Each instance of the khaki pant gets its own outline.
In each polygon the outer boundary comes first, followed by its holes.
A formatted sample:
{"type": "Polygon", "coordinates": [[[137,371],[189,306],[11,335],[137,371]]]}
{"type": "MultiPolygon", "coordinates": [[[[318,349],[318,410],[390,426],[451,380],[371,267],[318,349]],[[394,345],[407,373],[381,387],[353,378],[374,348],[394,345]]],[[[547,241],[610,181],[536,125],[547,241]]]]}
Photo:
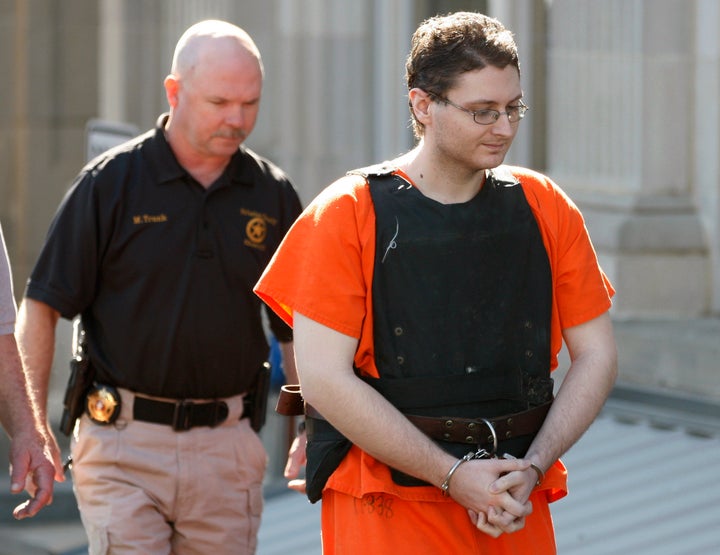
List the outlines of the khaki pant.
{"type": "Polygon", "coordinates": [[[242,413],[242,395],[228,399],[229,415],[224,423],[214,428],[200,427],[175,433],[170,426],[132,420],[132,394],[121,389],[123,400],[122,413],[113,425],[104,426],[93,423],[84,415],[79,422],[72,445],[74,487],[82,520],[88,536],[90,555],[120,554],[168,555],[251,554],[255,552],[262,507],[262,482],[267,462],[267,454],[258,436],[250,427],[248,419],[239,420],[242,413]]]}

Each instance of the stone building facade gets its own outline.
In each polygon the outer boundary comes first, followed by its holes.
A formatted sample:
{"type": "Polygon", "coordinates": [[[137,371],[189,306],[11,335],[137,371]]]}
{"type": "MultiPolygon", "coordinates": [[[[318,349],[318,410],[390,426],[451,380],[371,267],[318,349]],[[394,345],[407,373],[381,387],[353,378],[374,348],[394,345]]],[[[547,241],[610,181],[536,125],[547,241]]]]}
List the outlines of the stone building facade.
{"type": "Polygon", "coordinates": [[[345,170],[395,156],[413,146],[402,74],[411,34],[419,22],[430,15],[461,9],[479,10],[499,18],[514,31],[520,48],[525,95],[531,107],[507,161],[540,169],[555,179],[582,208],[603,266],[618,290],[613,309],[621,351],[621,375],[631,382],[720,399],[720,389],[713,365],[718,356],[715,337],[720,306],[719,160],[720,148],[720,4],[714,0],[367,0],[0,0],[0,189],[0,214],[13,263],[18,298],[57,204],[84,161],[86,125],[93,118],[129,123],[145,130],[166,107],[162,86],[177,38],[188,25],[202,18],[223,18],[241,25],[255,38],[265,60],[266,80],[258,125],[248,144],[283,166],[293,178],[305,203],[345,170]],[[700,346],[692,333],[683,341],[676,329],[693,330],[699,324],[706,339],[700,346]]]}

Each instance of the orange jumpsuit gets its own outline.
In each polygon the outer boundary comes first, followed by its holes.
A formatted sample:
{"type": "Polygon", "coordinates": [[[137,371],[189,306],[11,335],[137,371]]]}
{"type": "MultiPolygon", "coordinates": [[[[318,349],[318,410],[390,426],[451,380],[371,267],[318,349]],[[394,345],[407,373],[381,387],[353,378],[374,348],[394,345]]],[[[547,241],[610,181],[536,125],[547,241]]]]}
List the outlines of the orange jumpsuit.
{"type": "MultiPolygon", "coordinates": [[[[325,554],[367,553],[369,549],[379,553],[448,553],[539,554],[555,552],[554,535],[548,504],[567,494],[566,468],[559,461],[546,473],[545,480],[532,494],[533,512],[527,519],[523,530],[494,539],[477,530],[470,521],[465,509],[432,486],[404,487],[393,483],[388,467],[354,446],[328,481],[323,492],[322,521],[323,549],[325,554]]],[[[366,180],[359,176],[345,176],[323,191],[304,212],[288,233],[256,287],[256,293],[290,325],[295,310],[320,323],[360,341],[353,361],[357,369],[369,376],[378,377],[374,359],[371,291],[375,253],[375,215],[366,180]]],[[[557,368],[557,356],[562,346],[562,330],[591,320],[609,310],[614,289],[600,268],[580,212],[568,197],[547,177],[523,168],[507,167],[519,180],[528,203],[537,221],[549,259],[553,279],[551,327],[551,370],[557,368]]]]}

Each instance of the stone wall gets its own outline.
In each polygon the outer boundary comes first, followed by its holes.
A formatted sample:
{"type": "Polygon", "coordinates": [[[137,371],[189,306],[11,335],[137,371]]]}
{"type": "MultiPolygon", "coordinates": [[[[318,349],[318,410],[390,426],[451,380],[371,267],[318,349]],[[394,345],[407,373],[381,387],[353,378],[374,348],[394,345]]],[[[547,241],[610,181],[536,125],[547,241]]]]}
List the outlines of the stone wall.
{"type": "Polygon", "coordinates": [[[704,317],[712,312],[711,243],[716,242],[702,220],[698,184],[695,179],[693,147],[700,141],[693,124],[696,111],[705,109],[696,102],[694,3],[666,0],[648,2],[561,0],[553,2],[549,13],[548,46],[548,99],[547,170],[571,195],[584,212],[603,266],[618,290],[614,310],[615,317],[704,317]]]}

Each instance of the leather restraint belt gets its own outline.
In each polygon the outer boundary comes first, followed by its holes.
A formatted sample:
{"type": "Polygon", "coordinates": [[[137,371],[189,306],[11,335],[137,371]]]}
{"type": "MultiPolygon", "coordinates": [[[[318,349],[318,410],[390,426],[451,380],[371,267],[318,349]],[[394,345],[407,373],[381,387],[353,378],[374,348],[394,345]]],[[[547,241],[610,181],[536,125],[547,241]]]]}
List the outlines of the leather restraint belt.
{"type": "Polygon", "coordinates": [[[228,405],[223,401],[197,402],[186,400],[169,402],[135,396],[133,407],[133,419],[152,423],[170,425],[176,431],[183,431],[200,426],[216,427],[227,419],[229,412],[228,405]]]}
{"type": "Polygon", "coordinates": [[[411,422],[433,440],[455,443],[465,443],[475,445],[492,444],[497,442],[535,433],[540,429],[552,404],[552,401],[522,412],[486,419],[480,418],[428,417],[413,415],[405,415],[411,422]]]}
{"type": "MultiPolygon", "coordinates": [[[[540,429],[551,406],[552,401],[543,404],[525,411],[486,419],[480,418],[432,417],[404,414],[409,420],[429,437],[438,441],[476,445],[490,444],[517,437],[536,433],[540,429]]],[[[305,414],[313,418],[323,419],[321,415],[311,406],[303,402],[299,386],[282,386],[277,404],[276,411],[284,415],[293,416],[305,414]]]]}

